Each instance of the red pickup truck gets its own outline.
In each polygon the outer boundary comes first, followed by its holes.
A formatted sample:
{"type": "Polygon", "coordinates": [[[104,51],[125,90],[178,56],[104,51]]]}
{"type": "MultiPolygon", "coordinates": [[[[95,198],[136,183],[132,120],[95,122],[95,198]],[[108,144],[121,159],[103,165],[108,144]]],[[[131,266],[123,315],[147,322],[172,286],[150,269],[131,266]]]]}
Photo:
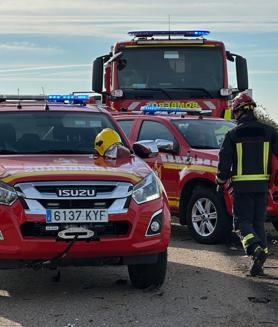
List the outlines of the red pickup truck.
{"type": "MultiPolygon", "coordinates": [[[[138,288],[144,288],[154,284],[163,284],[167,265],[167,248],[170,236],[170,214],[166,195],[160,181],[147,164],[133,154],[128,157],[120,159],[110,159],[102,157],[93,151],[94,137],[104,128],[112,128],[119,133],[124,144],[129,147],[128,141],[116,122],[110,114],[101,108],[85,106],[81,104],[64,104],[56,101],[63,96],[53,96],[47,104],[44,99],[39,100],[34,97],[8,97],[0,96],[0,268],[31,267],[35,268],[46,267],[113,264],[127,264],[131,283],[138,288]]],[[[71,102],[75,97],[65,97],[71,102]]],[[[141,149],[139,144],[136,149],[141,149]]]]}
{"type": "MultiPolygon", "coordinates": [[[[159,150],[159,155],[144,159],[160,177],[167,193],[172,214],[178,216],[182,225],[187,224],[194,238],[199,242],[208,244],[219,242],[225,239],[232,227],[232,206],[231,189],[227,189],[223,198],[219,197],[216,192],[215,178],[218,162],[218,152],[226,132],[234,126],[233,122],[218,118],[212,118],[186,114],[182,115],[170,114],[130,114],[116,113],[115,117],[127,136],[131,143],[140,142],[144,144],[155,142],[159,150]]],[[[268,215],[272,217],[274,226],[278,227],[277,217],[278,213],[278,173],[274,171],[269,194],[268,215]]]]}

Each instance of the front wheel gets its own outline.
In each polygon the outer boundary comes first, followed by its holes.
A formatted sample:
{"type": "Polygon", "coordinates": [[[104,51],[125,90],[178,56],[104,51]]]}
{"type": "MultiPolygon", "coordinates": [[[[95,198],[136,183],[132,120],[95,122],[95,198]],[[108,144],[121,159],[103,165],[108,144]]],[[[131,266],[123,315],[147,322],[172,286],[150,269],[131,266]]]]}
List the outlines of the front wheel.
{"type": "Polygon", "coordinates": [[[200,243],[209,244],[213,244],[218,243],[226,239],[232,228],[232,219],[228,216],[223,202],[223,198],[219,197],[213,189],[198,187],[194,191],[188,203],[186,215],[186,219],[188,227],[194,239],[200,243]]]}
{"type": "Polygon", "coordinates": [[[165,279],[167,267],[167,250],[166,252],[159,253],[157,262],[152,264],[145,264],[129,265],[128,270],[131,283],[136,288],[140,289],[144,289],[148,287],[153,286],[159,287],[163,284],[165,279]]]}

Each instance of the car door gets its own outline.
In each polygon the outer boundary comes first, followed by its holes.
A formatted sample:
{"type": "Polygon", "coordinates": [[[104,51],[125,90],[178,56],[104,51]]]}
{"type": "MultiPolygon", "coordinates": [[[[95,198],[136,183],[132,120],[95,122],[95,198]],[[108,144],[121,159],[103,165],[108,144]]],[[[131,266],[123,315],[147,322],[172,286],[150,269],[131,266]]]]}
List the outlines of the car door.
{"type": "MultiPolygon", "coordinates": [[[[176,162],[175,162],[173,154],[164,152],[160,152],[156,157],[150,158],[144,160],[156,171],[162,182],[166,190],[167,194],[169,198],[169,203],[171,207],[178,207],[179,201],[179,194],[178,190],[179,184],[179,171],[176,162]],[[173,163],[169,162],[169,158],[173,158],[173,163]]],[[[147,119],[143,119],[139,128],[136,140],[137,141],[162,139],[174,142],[175,145],[178,150],[178,143],[171,130],[166,126],[166,122],[147,119]]]]}

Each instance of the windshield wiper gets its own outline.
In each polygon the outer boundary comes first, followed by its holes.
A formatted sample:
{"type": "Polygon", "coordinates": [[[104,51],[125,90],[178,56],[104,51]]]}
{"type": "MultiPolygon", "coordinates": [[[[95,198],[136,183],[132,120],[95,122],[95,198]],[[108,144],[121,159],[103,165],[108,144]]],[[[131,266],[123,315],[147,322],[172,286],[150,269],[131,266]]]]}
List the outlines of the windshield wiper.
{"type": "Polygon", "coordinates": [[[0,154],[19,154],[18,151],[13,150],[1,149],[0,150],[0,154]]]}
{"type": "Polygon", "coordinates": [[[207,89],[203,88],[189,88],[185,87],[183,88],[172,88],[170,89],[177,90],[192,91],[197,91],[197,92],[199,91],[207,95],[208,97],[213,98],[213,96],[207,89]]]}

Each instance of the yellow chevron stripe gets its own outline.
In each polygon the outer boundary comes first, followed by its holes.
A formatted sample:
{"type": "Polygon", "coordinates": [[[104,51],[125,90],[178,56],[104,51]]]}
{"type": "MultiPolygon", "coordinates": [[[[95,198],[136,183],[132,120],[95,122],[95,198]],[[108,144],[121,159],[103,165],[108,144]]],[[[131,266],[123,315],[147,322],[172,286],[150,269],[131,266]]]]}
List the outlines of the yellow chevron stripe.
{"type": "Polygon", "coordinates": [[[28,177],[54,175],[59,175],[63,176],[68,175],[96,175],[100,176],[102,175],[116,177],[124,177],[129,179],[135,182],[136,183],[140,181],[141,179],[140,177],[127,173],[114,173],[107,171],[96,172],[92,171],[68,171],[64,170],[66,171],[57,171],[29,172],[16,174],[3,178],[2,181],[8,183],[20,178],[24,177],[28,177]]]}
{"type": "Polygon", "coordinates": [[[200,165],[188,165],[173,163],[167,163],[163,164],[163,166],[164,168],[181,170],[182,169],[197,171],[201,171],[208,172],[216,173],[217,172],[217,168],[216,167],[200,165]]]}

